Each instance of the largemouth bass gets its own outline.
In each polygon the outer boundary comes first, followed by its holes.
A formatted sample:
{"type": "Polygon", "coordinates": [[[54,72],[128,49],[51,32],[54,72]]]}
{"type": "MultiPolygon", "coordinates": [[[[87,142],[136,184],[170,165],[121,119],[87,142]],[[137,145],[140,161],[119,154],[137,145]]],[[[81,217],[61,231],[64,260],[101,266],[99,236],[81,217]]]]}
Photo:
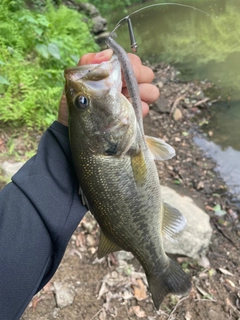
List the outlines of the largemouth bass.
{"type": "Polygon", "coordinates": [[[150,137],[143,137],[141,127],[138,123],[134,109],[130,103],[121,93],[122,84],[121,79],[121,69],[119,61],[114,54],[111,60],[97,65],[89,65],[65,69],[66,84],[65,89],[69,112],[69,134],[73,160],[80,186],[83,200],[98,222],[101,229],[98,256],[100,258],[112,252],[120,250],[130,251],[139,261],[145,271],[155,307],[158,309],[165,296],[169,293],[184,294],[188,292],[191,287],[190,279],[175,262],[170,259],[165,253],[162,238],[163,234],[171,235],[182,230],[185,224],[185,220],[178,210],[163,202],[161,198],[160,186],[157,169],[154,160],[157,155],[166,154],[168,148],[162,140],[150,137]]]}

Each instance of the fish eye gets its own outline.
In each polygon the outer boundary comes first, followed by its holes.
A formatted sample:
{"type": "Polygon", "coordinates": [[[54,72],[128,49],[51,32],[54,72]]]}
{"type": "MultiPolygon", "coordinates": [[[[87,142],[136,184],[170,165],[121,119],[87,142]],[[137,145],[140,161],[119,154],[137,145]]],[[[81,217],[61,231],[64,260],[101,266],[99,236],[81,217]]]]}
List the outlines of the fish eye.
{"type": "Polygon", "coordinates": [[[80,95],[76,97],[74,101],[74,106],[75,104],[76,108],[82,110],[87,108],[88,106],[88,98],[84,96],[80,95]]]}

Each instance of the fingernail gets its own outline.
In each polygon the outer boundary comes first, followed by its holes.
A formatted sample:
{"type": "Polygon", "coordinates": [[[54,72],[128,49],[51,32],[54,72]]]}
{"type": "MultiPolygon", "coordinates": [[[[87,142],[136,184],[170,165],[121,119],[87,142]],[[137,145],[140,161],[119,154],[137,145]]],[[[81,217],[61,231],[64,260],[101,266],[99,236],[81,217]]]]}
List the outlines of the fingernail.
{"type": "Polygon", "coordinates": [[[96,55],[95,55],[93,63],[99,63],[105,61],[107,61],[111,59],[113,53],[112,49],[107,49],[105,50],[104,50],[100,52],[96,53],[96,55]]]}

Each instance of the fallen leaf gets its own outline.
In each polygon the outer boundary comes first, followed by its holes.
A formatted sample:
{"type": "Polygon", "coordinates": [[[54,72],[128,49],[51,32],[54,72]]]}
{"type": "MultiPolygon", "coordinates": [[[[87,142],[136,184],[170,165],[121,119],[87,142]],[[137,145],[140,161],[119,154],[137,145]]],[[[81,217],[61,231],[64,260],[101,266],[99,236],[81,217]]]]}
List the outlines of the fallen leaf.
{"type": "Polygon", "coordinates": [[[204,182],[202,181],[200,181],[197,186],[197,190],[205,188],[204,187],[204,182]]]}
{"type": "Polygon", "coordinates": [[[106,312],[103,308],[99,316],[99,320],[105,320],[107,315],[106,316],[106,312]]]}
{"type": "Polygon", "coordinates": [[[226,275],[232,276],[234,275],[227,270],[222,268],[218,268],[220,272],[226,275]]]}
{"type": "Polygon", "coordinates": [[[107,287],[105,282],[103,282],[99,291],[98,297],[97,300],[98,300],[107,292],[108,292],[109,289],[107,287]]]}
{"type": "Polygon", "coordinates": [[[207,210],[214,211],[214,208],[211,207],[207,205],[208,206],[205,206],[206,211],[207,210]]]}
{"type": "Polygon", "coordinates": [[[42,288],[43,293],[48,293],[49,292],[54,291],[54,289],[53,284],[49,281],[43,288],[43,290],[42,288]]]}
{"type": "Polygon", "coordinates": [[[130,311],[134,313],[137,317],[142,318],[146,316],[145,311],[140,308],[140,306],[132,306],[130,309],[130,311]]]}
{"type": "Polygon", "coordinates": [[[133,298],[133,297],[132,293],[127,290],[124,290],[122,293],[122,298],[125,300],[129,300],[133,298]]]}
{"type": "Polygon", "coordinates": [[[230,280],[229,279],[225,279],[225,283],[226,281],[231,287],[235,289],[236,287],[234,283],[230,280]]]}
{"type": "Polygon", "coordinates": [[[204,297],[207,299],[212,300],[210,301],[215,301],[209,293],[205,291],[201,288],[198,286],[196,286],[197,289],[202,295],[204,297]]]}
{"type": "Polygon", "coordinates": [[[141,279],[137,279],[136,282],[137,282],[137,286],[134,285],[133,287],[134,291],[134,295],[137,300],[139,300],[139,301],[147,298],[146,289],[146,288],[142,280],[141,279]]]}
{"type": "Polygon", "coordinates": [[[192,318],[192,316],[188,310],[185,316],[185,320],[191,320],[192,318]]]}
{"type": "Polygon", "coordinates": [[[40,301],[45,298],[43,296],[39,296],[37,295],[33,297],[31,302],[31,306],[34,310],[35,309],[39,301],[40,301]]]}

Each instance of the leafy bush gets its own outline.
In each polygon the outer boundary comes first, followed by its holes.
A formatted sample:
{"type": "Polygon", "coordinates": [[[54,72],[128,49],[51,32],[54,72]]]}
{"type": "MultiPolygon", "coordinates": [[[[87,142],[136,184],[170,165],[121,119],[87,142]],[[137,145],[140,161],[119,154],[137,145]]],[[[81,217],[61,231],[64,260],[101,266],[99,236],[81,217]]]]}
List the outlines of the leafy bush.
{"type": "Polygon", "coordinates": [[[75,11],[61,5],[57,10],[49,2],[43,13],[33,12],[23,7],[21,1],[3,0],[0,6],[0,120],[5,121],[14,121],[14,124],[25,124],[29,127],[46,127],[56,118],[59,101],[63,87],[63,71],[66,67],[71,66],[76,64],[80,56],[88,52],[99,50],[89,30],[89,26],[83,20],[84,16],[75,11]]]}

